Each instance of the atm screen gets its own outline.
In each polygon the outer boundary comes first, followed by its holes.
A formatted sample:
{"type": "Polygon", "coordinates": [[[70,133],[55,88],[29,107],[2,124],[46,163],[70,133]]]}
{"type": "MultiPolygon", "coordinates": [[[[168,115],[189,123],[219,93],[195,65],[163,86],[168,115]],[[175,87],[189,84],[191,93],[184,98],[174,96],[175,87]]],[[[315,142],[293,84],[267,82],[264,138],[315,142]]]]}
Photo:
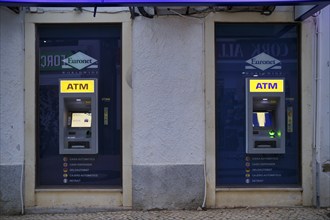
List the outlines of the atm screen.
{"type": "Polygon", "coordinates": [[[72,115],[71,127],[91,127],[91,123],[92,117],[91,113],[89,113],[73,112],[72,115]]]}
{"type": "Polygon", "coordinates": [[[271,112],[253,112],[253,127],[258,128],[272,127],[272,116],[271,112]]]}

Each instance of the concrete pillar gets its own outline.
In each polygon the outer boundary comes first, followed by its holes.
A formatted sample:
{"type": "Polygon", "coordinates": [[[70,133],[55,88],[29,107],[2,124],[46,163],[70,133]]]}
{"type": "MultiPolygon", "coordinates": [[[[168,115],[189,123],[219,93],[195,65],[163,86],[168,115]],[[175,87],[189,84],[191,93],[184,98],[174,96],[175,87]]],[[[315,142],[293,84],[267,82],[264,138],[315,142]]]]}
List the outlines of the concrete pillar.
{"type": "Polygon", "coordinates": [[[330,5],[322,10],[317,18],[319,22],[318,37],[318,84],[317,91],[318,99],[317,97],[316,136],[316,171],[317,173],[316,178],[317,204],[321,207],[330,207],[330,140],[329,136],[330,130],[330,92],[329,88],[330,82],[330,12],[330,5]]]}
{"type": "Polygon", "coordinates": [[[9,214],[15,214],[21,212],[21,193],[22,189],[21,184],[23,172],[24,140],[24,92],[23,94],[24,85],[24,13],[16,14],[5,7],[0,7],[0,85],[0,100],[0,162],[0,213],[9,214]]]}
{"type": "Polygon", "coordinates": [[[204,185],[203,167],[205,150],[204,98],[203,51],[203,20],[167,16],[150,19],[140,17],[136,18],[133,23],[133,120],[133,209],[177,209],[188,208],[195,209],[203,203],[204,185]]]}

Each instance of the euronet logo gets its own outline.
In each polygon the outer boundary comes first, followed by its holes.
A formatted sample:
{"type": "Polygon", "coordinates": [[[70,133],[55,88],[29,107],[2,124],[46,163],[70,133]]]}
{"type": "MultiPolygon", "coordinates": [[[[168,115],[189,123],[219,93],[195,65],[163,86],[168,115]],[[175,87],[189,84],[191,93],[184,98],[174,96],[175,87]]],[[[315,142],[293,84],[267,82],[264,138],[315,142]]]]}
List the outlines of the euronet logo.
{"type": "Polygon", "coordinates": [[[65,69],[70,69],[74,68],[80,70],[85,68],[87,68],[85,67],[94,69],[99,67],[97,66],[99,65],[95,64],[93,64],[97,62],[97,60],[81,52],[78,52],[63,60],[62,61],[67,65],[62,65],[62,68],[65,69]]]}
{"type": "Polygon", "coordinates": [[[259,69],[263,71],[269,69],[281,69],[281,61],[280,61],[273,57],[263,52],[256,56],[246,61],[246,63],[251,64],[247,66],[245,66],[245,69],[259,69]]]}

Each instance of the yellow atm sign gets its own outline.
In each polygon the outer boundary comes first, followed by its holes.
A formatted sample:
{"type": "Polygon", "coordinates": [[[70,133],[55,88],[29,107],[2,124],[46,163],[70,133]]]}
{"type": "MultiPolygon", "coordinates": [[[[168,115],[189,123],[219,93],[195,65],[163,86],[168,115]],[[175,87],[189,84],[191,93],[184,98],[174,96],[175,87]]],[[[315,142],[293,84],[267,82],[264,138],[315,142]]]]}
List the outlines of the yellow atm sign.
{"type": "Polygon", "coordinates": [[[60,80],[60,92],[63,93],[94,93],[94,80],[60,80]]]}
{"type": "Polygon", "coordinates": [[[260,79],[251,79],[250,78],[249,83],[250,92],[284,92],[284,80],[282,79],[260,79]]]}

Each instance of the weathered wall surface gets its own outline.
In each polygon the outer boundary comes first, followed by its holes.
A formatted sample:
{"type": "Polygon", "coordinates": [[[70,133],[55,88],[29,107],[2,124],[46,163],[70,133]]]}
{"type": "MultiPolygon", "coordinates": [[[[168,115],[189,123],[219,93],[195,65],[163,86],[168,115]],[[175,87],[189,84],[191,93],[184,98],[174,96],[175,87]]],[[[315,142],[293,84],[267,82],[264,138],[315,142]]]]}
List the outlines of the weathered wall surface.
{"type": "Polygon", "coordinates": [[[318,202],[321,207],[330,207],[330,134],[330,92],[329,88],[330,82],[330,12],[330,5],[328,7],[322,10],[318,17],[319,21],[319,29],[318,33],[319,37],[318,58],[318,72],[319,76],[318,79],[319,85],[318,89],[317,112],[316,143],[316,155],[317,167],[319,175],[317,177],[317,190],[319,195],[318,202]]]}
{"type": "Polygon", "coordinates": [[[196,208],[202,203],[204,187],[203,171],[204,151],[204,125],[203,60],[203,24],[200,20],[175,17],[163,17],[151,19],[138,17],[134,20],[133,31],[133,127],[133,207],[139,209],[159,209],[196,208]]]}
{"type": "Polygon", "coordinates": [[[0,7],[0,96],[0,183],[0,213],[18,213],[21,209],[21,201],[20,197],[21,193],[21,180],[24,151],[24,121],[23,117],[24,113],[24,95],[23,91],[24,81],[24,27],[23,14],[18,15],[4,7],[0,7]]]}

